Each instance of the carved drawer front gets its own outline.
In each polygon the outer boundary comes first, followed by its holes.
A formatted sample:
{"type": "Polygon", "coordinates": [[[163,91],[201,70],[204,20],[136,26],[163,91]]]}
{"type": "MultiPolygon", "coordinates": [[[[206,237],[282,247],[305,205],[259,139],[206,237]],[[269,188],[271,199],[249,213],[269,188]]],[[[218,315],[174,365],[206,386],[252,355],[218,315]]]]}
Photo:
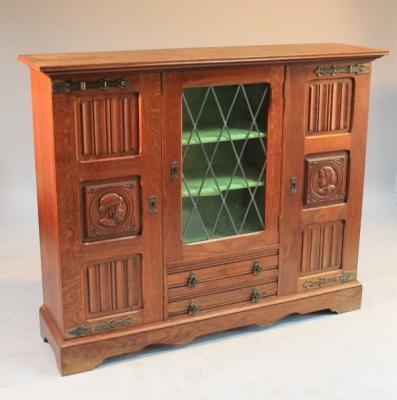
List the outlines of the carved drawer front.
{"type": "Polygon", "coordinates": [[[173,301],[199,295],[220,292],[227,290],[251,285],[256,283],[273,282],[277,282],[278,278],[278,255],[262,257],[254,259],[246,260],[215,266],[197,268],[192,270],[169,274],[168,277],[168,295],[169,301],[173,301]]]}
{"type": "Polygon", "coordinates": [[[86,160],[111,157],[119,157],[137,154],[139,150],[139,97],[138,93],[130,93],[121,95],[114,94],[77,97],[75,109],[76,114],[75,116],[78,148],[77,150],[79,160],[86,160]]]}
{"type": "Polygon", "coordinates": [[[84,240],[87,241],[99,240],[140,234],[141,227],[140,193],[139,178],[135,177],[128,180],[107,182],[103,183],[83,183],[84,223],[84,240]]]}
{"type": "Polygon", "coordinates": [[[193,316],[202,312],[206,312],[226,308],[244,306],[251,304],[256,304],[267,299],[274,297],[277,293],[277,281],[265,283],[258,283],[255,285],[232,290],[223,291],[223,292],[200,296],[195,296],[188,299],[175,301],[168,304],[168,309],[169,317],[186,316],[193,316]]]}
{"type": "Polygon", "coordinates": [[[353,106],[353,80],[350,78],[337,78],[333,79],[322,79],[309,82],[308,87],[308,101],[307,124],[307,132],[310,136],[329,132],[336,133],[341,133],[350,131],[351,125],[351,117],[353,106]]]}
{"type": "Polygon", "coordinates": [[[305,161],[305,184],[304,205],[307,207],[315,207],[344,202],[346,198],[347,166],[348,162],[348,154],[345,150],[340,152],[336,152],[319,154],[306,156],[305,161]]]}

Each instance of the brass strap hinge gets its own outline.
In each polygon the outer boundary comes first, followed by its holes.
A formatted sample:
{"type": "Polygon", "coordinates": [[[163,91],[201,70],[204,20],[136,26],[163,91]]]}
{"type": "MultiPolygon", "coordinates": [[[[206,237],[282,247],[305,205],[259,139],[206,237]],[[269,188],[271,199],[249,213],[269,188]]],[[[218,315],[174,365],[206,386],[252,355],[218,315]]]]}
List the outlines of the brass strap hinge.
{"type": "Polygon", "coordinates": [[[370,64],[356,64],[358,65],[342,66],[320,66],[313,72],[318,76],[330,75],[334,76],[338,74],[363,74],[371,72],[371,68],[370,64]]]}
{"type": "Polygon", "coordinates": [[[52,86],[53,93],[69,93],[75,91],[83,91],[91,89],[104,90],[111,88],[118,88],[123,89],[128,87],[128,81],[125,77],[113,80],[107,80],[105,79],[93,81],[77,81],[69,80],[61,82],[54,82],[52,86]]]}
{"type": "Polygon", "coordinates": [[[133,317],[127,317],[122,319],[116,320],[112,320],[92,325],[83,325],[75,327],[69,329],[64,332],[66,336],[71,338],[85,336],[85,335],[103,331],[106,331],[131,325],[133,321],[133,317]]]}
{"type": "Polygon", "coordinates": [[[304,281],[303,287],[306,289],[318,288],[334,283],[342,283],[356,279],[355,278],[355,274],[347,272],[344,272],[343,274],[326,277],[322,277],[318,279],[314,280],[309,280],[305,282],[304,281]]]}

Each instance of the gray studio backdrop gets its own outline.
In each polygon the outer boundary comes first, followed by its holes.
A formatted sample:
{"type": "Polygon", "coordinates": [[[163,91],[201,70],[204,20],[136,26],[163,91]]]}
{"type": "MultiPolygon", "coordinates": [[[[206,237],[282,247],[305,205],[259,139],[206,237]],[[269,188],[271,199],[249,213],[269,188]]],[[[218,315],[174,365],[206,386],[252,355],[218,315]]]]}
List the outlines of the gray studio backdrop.
{"type": "Polygon", "coordinates": [[[0,0],[0,7],[0,126],[1,144],[0,167],[0,239],[12,232],[18,235],[37,235],[37,226],[31,108],[28,69],[16,61],[17,54],[25,53],[182,47],[289,43],[308,42],[343,42],[378,47],[389,48],[393,53],[375,63],[372,84],[366,176],[365,207],[390,207],[396,203],[397,97],[397,2],[393,0],[366,1],[360,0],[335,0],[331,3],[315,0],[287,1],[251,0],[232,2],[228,0],[191,2],[174,0],[150,2],[119,0],[108,1],[100,0],[57,1],[45,0],[0,0]]]}
{"type": "Polygon", "coordinates": [[[262,398],[264,391],[273,399],[396,399],[395,374],[397,318],[397,292],[392,287],[396,278],[397,240],[397,177],[397,0],[199,0],[0,0],[0,361],[0,399],[26,399],[26,394],[35,399],[78,399],[94,393],[96,399],[199,399],[216,398],[241,399],[248,396],[262,398]],[[200,340],[182,350],[148,350],[87,373],[59,379],[52,350],[39,339],[38,309],[42,302],[33,151],[31,106],[28,68],[16,61],[17,54],[25,53],[265,44],[292,43],[299,42],[343,42],[391,49],[391,55],[375,61],[372,82],[366,176],[359,277],[364,286],[363,306],[360,312],[331,316],[291,317],[260,333],[254,328],[200,340]]]}

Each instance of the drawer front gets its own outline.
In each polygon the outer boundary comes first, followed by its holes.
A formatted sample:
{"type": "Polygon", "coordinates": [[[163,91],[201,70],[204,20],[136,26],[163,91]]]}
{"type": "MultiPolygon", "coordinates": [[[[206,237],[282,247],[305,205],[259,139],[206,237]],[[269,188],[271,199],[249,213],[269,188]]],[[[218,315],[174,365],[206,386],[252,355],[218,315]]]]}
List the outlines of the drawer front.
{"type": "Polygon", "coordinates": [[[222,292],[203,296],[192,297],[187,299],[171,302],[168,305],[168,309],[169,317],[174,317],[180,315],[186,315],[193,316],[206,311],[231,305],[236,305],[240,306],[252,304],[256,304],[277,294],[277,282],[271,282],[269,283],[263,283],[252,286],[222,292]]]}
{"type": "Polygon", "coordinates": [[[168,294],[169,301],[177,300],[205,294],[220,292],[226,290],[249,286],[260,283],[273,282],[277,282],[278,276],[278,267],[274,267],[270,269],[264,269],[263,265],[258,262],[252,267],[250,262],[250,270],[245,273],[230,275],[224,274],[224,278],[220,279],[216,279],[206,278],[205,271],[195,270],[183,275],[183,286],[169,287],[168,294]]]}
{"type": "Polygon", "coordinates": [[[254,259],[250,259],[224,264],[201,267],[199,266],[194,269],[190,269],[182,272],[170,273],[168,275],[168,288],[171,290],[183,287],[189,288],[189,284],[192,274],[196,274],[197,282],[193,287],[197,288],[213,280],[222,279],[246,275],[254,275],[260,277],[266,270],[273,269],[278,267],[278,255],[274,255],[272,256],[258,257],[254,259]]]}

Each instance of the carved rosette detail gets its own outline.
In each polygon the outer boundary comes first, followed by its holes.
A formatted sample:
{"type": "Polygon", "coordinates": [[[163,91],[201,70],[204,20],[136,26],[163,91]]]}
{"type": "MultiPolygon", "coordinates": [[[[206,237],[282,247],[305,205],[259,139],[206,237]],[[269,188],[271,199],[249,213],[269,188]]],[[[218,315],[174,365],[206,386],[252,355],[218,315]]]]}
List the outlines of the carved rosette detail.
{"type": "Polygon", "coordinates": [[[84,236],[87,241],[139,234],[140,228],[139,191],[139,186],[136,177],[134,180],[128,181],[103,183],[99,184],[83,184],[83,194],[85,206],[85,212],[84,223],[85,227],[84,236]]]}
{"type": "Polygon", "coordinates": [[[346,183],[347,161],[347,152],[338,152],[336,153],[329,153],[318,155],[308,156],[306,159],[306,182],[305,205],[308,207],[313,207],[341,202],[345,201],[346,197],[346,183]]]}

